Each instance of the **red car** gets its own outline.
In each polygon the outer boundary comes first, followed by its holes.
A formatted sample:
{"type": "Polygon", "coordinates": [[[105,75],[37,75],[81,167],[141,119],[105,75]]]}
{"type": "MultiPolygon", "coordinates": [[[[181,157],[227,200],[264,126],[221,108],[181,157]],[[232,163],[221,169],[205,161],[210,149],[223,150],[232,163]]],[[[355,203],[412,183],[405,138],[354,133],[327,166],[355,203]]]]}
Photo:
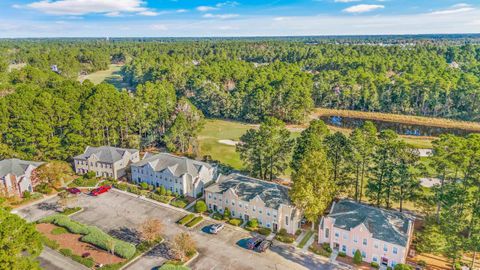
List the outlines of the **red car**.
{"type": "Polygon", "coordinates": [[[77,188],[68,188],[65,190],[72,194],[76,195],[81,193],[81,191],[77,188]]]}
{"type": "Polygon", "coordinates": [[[111,186],[107,185],[105,185],[100,187],[99,187],[91,191],[90,194],[93,196],[97,196],[101,194],[106,192],[111,189],[111,186]]]}

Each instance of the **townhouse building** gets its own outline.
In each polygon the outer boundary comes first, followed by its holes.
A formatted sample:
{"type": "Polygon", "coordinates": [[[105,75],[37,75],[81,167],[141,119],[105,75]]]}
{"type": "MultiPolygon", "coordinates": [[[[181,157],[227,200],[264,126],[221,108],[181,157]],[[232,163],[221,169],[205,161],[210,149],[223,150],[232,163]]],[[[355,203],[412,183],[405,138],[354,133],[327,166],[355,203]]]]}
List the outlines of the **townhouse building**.
{"type": "Polygon", "coordinates": [[[166,153],[152,154],[147,153],[143,159],[136,163],[132,164],[132,180],[136,183],[140,183],[144,182],[152,186],[158,187],[162,186],[174,193],[194,197],[200,194],[203,194],[204,188],[207,184],[213,181],[215,174],[215,168],[207,163],[166,153]]]}
{"type": "Polygon", "coordinates": [[[25,191],[33,192],[34,188],[37,183],[34,178],[33,175],[35,169],[44,163],[42,162],[27,161],[18,159],[6,159],[0,161],[0,196],[18,196],[22,197],[25,191]]]}
{"type": "Polygon", "coordinates": [[[127,169],[131,163],[140,161],[140,156],[139,151],[135,149],[129,149],[106,146],[94,147],[88,146],[85,150],[83,154],[74,157],[74,166],[76,174],[84,174],[88,172],[95,172],[97,177],[110,177],[116,179],[120,178],[126,175],[127,169]]]}
{"type": "Polygon", "coordinates": [[[256,218],[261,226],[269,228],[275,232],[281,229],[286,229],[287,233],[294,234],[300,227],[300,222],[302,218],[302,214],[291,202],[288,194],[289,188],[285,186],[238,174],[232,174],[227,176],[221,175],[216,182],[205,189],[205,198],[208,208],[213,211],[223,213],[226,207],[230,210],[232,217],[240,218],[246,221],[256,218]]]}
{"type": "Polygon", "coordinates": [[[401,212],[388,210],[370,206],[349,200],[340,200],[332,205],[331,209],[329,214],[321,219],[319,227],[319,232],[318,243],[329,243],[331,248],[339,252],[343,252],[348,256],[353,257],[356,251],[359,250],[364,262],[375,262],[380,265],[393,267],[399,263],[405,263],[408,253],[408,249],[412,239],[413,231],[413,218],[401,212]]]}

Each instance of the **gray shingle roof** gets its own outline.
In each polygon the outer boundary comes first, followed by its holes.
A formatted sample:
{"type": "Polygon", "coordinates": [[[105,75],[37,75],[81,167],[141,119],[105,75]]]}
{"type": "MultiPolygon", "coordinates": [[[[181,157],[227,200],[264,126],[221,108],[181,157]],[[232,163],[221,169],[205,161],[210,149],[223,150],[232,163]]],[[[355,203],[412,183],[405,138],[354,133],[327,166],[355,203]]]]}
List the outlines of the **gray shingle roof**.
{"type": "Polygon", "coordinates": [[[268,208],[278,209],[280,204],[291,205],[291,202],[288,195],[289,188],[281,185],[238,174],[231,174],[227,176],[221,176],[217,182],[206,188],[207,191],[218,193],[223,193],[232,188],[240,199],[244,201],[250,201],[258,195],[263,201],[268,208]]]}
{"type": "Polygon", "coordinates": [[[8,159],[0,161],[0,177],[3,177],[8,174],[13,174],[17,176],[23,175],[30,164],[31,165],[35,167],[37,167],[44,163],[42,162],[26,161],[18,159],[8,159]]]}
{"type": "Polygon", "coordinates": [[[346,230],[352,229],[363,223],[369,232],[373,234],[373,238],[402,246],[406,246],[408,242],[408,237],[409,221],[413,221],[413,219],[405,214],[397,211],[392,211],[371,206],[366,205],[349,200],[341,200],[335,204],[331,212],[328,216],[334,218],[335,220],[334,226],[346,230]]]}
{"type": "Polygon", "coordinates": [[[83,154],[74,157],[74,159],[80,159],[84,160],[88,159],[91,155],[95,154],[99,160],[100,162],[111,163],[121,160],[124,153],[128,151],[129,152],[133,154],[134,153],[139,151],[136,149],[132,149],[118,148],[109,146],[105,146],[95,147],[88,146],[83,154]]]}
{"type": "Polygon", "coordinates": [[[198,174],[202,166],[203,166],[211,170],[212,166],[210,164],[203,162],[195,160],[166,153],[158,153],[160,154],[148,155],[142,160],[136,163],[132,164],[132,166],[141,167],[150,164],[155,171],[162,171],[166,169],[170,169],[174,175],[178,177],[186,173],[190,174],[194,177],[198,176],[198,174]]]}

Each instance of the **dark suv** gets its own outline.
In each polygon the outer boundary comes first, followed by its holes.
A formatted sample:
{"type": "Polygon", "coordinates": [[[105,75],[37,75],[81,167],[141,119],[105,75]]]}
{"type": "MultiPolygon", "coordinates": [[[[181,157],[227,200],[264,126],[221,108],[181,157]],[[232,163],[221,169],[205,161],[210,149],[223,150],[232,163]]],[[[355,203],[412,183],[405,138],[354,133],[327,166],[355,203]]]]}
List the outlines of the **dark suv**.
{"type": "Polygon", "coordinates": [[[251,250],[253,250],[259,245],[260,245],[263,240],[263,239],[258,237],[254,237],[254,238],[249,239],[247,243],[247,248],[251,250]]]}
{"type": "Polygon", "coordinates": [[[257,247],[256,245],[255,251],[259,252],[263,252],[267,250],[272,244],[272,242],[268,240],[263,240],[257,247]]]}

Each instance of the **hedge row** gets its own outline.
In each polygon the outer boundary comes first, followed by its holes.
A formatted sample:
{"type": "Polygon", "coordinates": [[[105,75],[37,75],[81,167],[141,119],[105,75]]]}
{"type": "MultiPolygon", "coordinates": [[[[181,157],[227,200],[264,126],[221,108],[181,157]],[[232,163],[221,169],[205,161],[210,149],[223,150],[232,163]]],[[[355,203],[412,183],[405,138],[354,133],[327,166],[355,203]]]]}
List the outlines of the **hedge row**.
{"type": "Polygon", "coordinates": [[[89,243],[108,251],[109,249],[109,245],[113,240],[114,246],[114,252],[118,255],[123,258],[129,259],[135,255],[136,247],[131,244],[117,239],[112,237],[101,230],[95,227],[95,229],[92,229],[89,234],[85,235],[80,239],[83,241],[89,243]]]}
{"type": "Polygon", "coordinates": [[[191,221],[195,216],[194,214],[188,214],[178,221],[179,224],[182,225],[183,225],[191,221]]]}
{"type": "Polygon", "coordinates": [[[203,220],[203,217],[202,216],[198,216],[196,217],[184,226],[188,227],[192,227],[196,225],[203,220]]]}
{"type": "Polygon", "coordinates": [[[230,224],[236,226],[240,226],[243,222],[243,220],[242,219],[234,218],[232,219],[231,219],[227,222],[230,224]]]}
{"type": "Polygon", "coordinates": [[[65,228],[72,233],[76,234],[80,234],[85,235],[80,239],[84,242],[86,242],[108,251],[109,250],[108,245],[112,240],[115,243],[114,248],[114,253],[123,258],[129,259],[135,254],[136,250],[135,246],[131,244],[112,237],[104,232],[98,228],[94,226],[87,226],[72,220],[68,217],[64,215],[60,214],[50,216],[46,217],[39,220],[39,223],[52,223],[58,226],[65,228]]]}
{"type": "Polygon", "coordinates": [[[161,202],[167,204],[169,203],[172,198],[172,197],[164,195],[160,195],[153,193],[149,193],[147,196],[147,197],[156,201],[161,202]]]}

